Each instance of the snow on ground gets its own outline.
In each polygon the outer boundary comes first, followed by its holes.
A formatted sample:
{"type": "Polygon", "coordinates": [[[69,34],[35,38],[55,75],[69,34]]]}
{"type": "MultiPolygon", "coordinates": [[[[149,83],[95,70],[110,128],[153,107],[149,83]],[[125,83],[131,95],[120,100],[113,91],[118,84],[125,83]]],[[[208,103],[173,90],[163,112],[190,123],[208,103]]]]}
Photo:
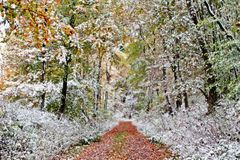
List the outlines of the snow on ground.
{"type": "MultiPolygon", "coordinates": [[[[223,104],[217,108],[215,115],[206,116],[206,105],[198,103],[192,106],[188,111],[183,109],[179,111],[173,116],[166,114],[162,114],[159,110],[154,110],[148,114],[142,112],[138,117],[134,114],[134,122],[138,129],[146,135],[170,146],[170,149],[182,159],[187,160],[197,159],[216,160],[234,160],[240,158],[240,145],[239,141],[240,125],[239,117],[240,109],[240,102],[235,105],[228,103],[223,104]]],[[[94,127],[87,125],[81,125],[77,122],[71,121],[65,118],[58,120],[56,115],[30,108],[23,107],[17,103],[13,104],[9,104],[0,99],[0,159],[12,160],[27,159],[47,159],[52,156],[67,148],[81,139],[88,139],[97,135],[101,134],[115,125],[118,120],[129,120],[124,118],[124,112],[115,112],[112,119],[93,122],[94,127]]]]}
{"type": "Polygon", "coordinates": [[[8,104],[4,102],[1,102],[0,107],[0,159],[8,160],[30,159],[43,160],[55,155],[62,150],[67,149],[70,145],[75,143],[82,139],[88,139],[95,136],[100,134],[111,128],[116,124],[114,121],[110,121],[101,122],[97,123],[92,127],[88,125],[83,126],[76,122],[65,119],[58,120],[54,114],[50,113],[43,112],[36,109],[24,108],[17,104],[8,104]]]}
{"type": "Polygon", "coordinates": [[[157,140],[169,145],[173,152],[179,155],[180,159],[189,160],[195,159],[212,160],[233,160],[240,159],[240,119],[239,115],[240,111],[240,103],[235,105],[226,103],[218,107],[215,114],[206,116],[206,105],[201,104],[197,104],[192,107],[189,111],[183,109],[177,113],[173,116],[166,114],[162,114],[155,111],[151,113],[147,114],[142,114],[137,118],[135,119],[135,123],[140,131],[141,131],[146,135],[157,140]]]}

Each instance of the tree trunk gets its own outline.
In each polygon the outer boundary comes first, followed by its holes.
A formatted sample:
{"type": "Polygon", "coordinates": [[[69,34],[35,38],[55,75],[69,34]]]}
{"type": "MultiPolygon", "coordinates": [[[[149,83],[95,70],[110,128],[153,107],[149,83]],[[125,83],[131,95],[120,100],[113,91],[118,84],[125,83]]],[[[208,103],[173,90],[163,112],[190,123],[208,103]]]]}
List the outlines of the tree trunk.
{"type": "MultiPolygon", "coordinates": [[[[175,52],[174,60],[172,65],[172,69],[174,76],[174,81],[176,85],[178,81],[178,79],[179,75],[180,77],[179,62],[176,62],[179,57],[180,56],[176,53],[175,52]]],[[[176,105],[176,109],[177,109],[181,108],[182,102],[182,96],[180,91],[179,90],[178,88],[178,92],[177,94],[175,103],[176,105]]]]}
{"type": "MultiPolygon", "coordinates": [[[[180,68],[179,61],[178,64],[178,71],[179,77],[181,81],[182,85],[184,85],[184,89],[182,93],[184,104],[186,109],[189,108],[188,96],[185,83],[184,82],[182,74],[180,68]]],[[[182,97],[181,98],[182,100],[182,97]]]]}
{"type": "MultiPolygon", "coordinates": [[[[216,78],[213,74],[212,68],[212,64],[209,61],[208,50],[206,46],[205,42],[201,35],[198,34],[197,36],[198,38],[198,42],[200,46],[202,53],[202,58],[205,64],[205,68],[206,76],[208,77],[205,83],[205,88],[209,87],[207,86],[212,86],[209,90],[207,94],[206,91],[204,95],[205,95],[208,105],[208,110],[207,114],[211,114],[214,110],[214,106],[216,105],[218,99],[218,95],[216,86],[214,86],[215,81],[216,83],[216,78]]],[[[186,0],[187,5],[189,12],[190,15],[195,25],[198,26],[198,22],[199,22],[197,15],[196,10],[195,10],[191,0],[186,0]]],[[[201,17],[201,20],[203,20],[203,17],[201,17]]]]}
{"type": "Polygon", "coordinates": [[[167,90],[166,77],[167,79],[166,74],[166,67],[163,66],[162,70],[163,76],[163,80],[164,84],[163,85],[165,98],[167,110],[167,112],[170,114],[174,113],[173,112],[169,98],[168,93],[167,95],[167,90]]]}
{"type": "MultiPolygon", "coordinates": [[[[46,69],[46,61],[45,58],[42,62],[42,68],[41,79],[40,81],[43,85],[45,83],[46,69]]],[[[44,89],[42,96],[41,94],[41,99],[40,108],[42,111],[45,107],[45,101],[46,93],[44,89]]],[[[46,57],[45,56],[45,52],[42,52],[42,58],[46,57]]]]}
{"type": "Polygon", "coordinates": [[[105,110],[107,110],[108,106],[108,91],[106,91],[105,94],[104,107],[105,110]]]}
{"type": "Polygon", "coordinates": [[[181,93],[179,93],[176,98],[176,108],[179,109],[181,108],[182,102],[182,97],[181,93]]]}
{"type": "MultiPolygon", "coordinates": [[[[167,81],[166,83],[167,79],[167,75],[166,68],[164,65],[164,63],[162,67],[162,71],[163,77],[162,75],[163,79],[162,77],[163,83],[163,87],[164,93],[166,104],[166,109],[169,114],[172,114],[173,113],[173,109],[172,109],[169,96],[167,92],[168,90],[167,81]]],[[[166,45],[165,39],[164,38],[162,43],[164,51],[167,50],[166,45]]],[[[167,57],[166,58],[167,60],[167,57]]]]}
{"type": "Polygon", "coordinates": [[[189,108],[188,95],[185,89],[183,93],[184,100],[184,104],[186,109],[189,108]]]}
{"type": "MultiPolygon", "coordinates": [[[[208,110],[207,114],[210,114],[214,112],[215,110],[215,106],[218,100],[218,98],[217,87],[215,86],[213,86],[209,89],[207,101],[208,105],[208,110]]],[[[214,76],[213,78],[208,78],[208,84],[214,84],[216,80],[215,80],[214,76]]]]}
{"type": "MultiPolygon", "coordinates": [[[[105,86],[109,86],[111,76],[110,75],[107,62],[106,63],[106,83],[107,85],[105,86]]],[[[108,94],[108,88],[106,87],[105,95],[104,108],[106,111],[108,107],[108,96],[109,92],[108,94]]]]}
{"type": "Polygon", "coordinates": [[[151,110],[153,103],[152,105],[153,101],[153,97],[152,99],[153,95],[152,86],[148,87],[148,100],[147,107],[146,111],[148,112],[151,110]]]}
{"type": "Polygon", "coordinates": [[[95,112],[98,111],[99,107],[101,103],[101,76],[102,62],[102,56],[99,56],[99,60],[97,73],[97,90],[95,94],[95,102],[96,100],[95,105],[95,112]]]}
{"type": "Polygon", "coordinates": [[[69,72],[69,63],[71,60],[71,58],[69,54],[66,57],[66,63],[64,65],[64,72],[63,81],[61,95],[61,102],[59,112],[61,114],[63,114],[66,108],[66,105],[67,91],[68,78],[69,72]]]}

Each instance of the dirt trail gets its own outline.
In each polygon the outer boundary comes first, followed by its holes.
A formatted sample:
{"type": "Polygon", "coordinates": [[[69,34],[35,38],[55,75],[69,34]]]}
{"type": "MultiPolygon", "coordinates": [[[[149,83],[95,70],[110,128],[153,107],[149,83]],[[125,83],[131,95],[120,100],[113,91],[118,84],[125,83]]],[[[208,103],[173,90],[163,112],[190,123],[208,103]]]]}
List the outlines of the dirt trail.
{"type": "Polygon", "coordinates": [[[87,147],[80,155],[75,158],[75,160],[161,160],[165,158],[171,154],[163,148],[161,149],[157,147],[148,141],[144,135],[139,132],[138,131],[134,125],[130,122],[119,122],[119,124],[111,130],[103,135],[100,140],[99,142],[96,142],[87,147]]]}

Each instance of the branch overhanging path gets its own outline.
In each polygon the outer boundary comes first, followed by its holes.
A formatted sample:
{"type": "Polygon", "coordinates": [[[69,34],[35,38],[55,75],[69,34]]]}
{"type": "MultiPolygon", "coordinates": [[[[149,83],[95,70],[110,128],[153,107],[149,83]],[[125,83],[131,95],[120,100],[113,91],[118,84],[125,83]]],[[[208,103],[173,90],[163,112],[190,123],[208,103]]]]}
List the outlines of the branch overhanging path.
{"type": "Polygon", "coordinates": [[[161,160],[171,155],[171,153],[165,148],[159,148],[153,144],[149,142],[147,138],[137,130],[135,126],[129,121],[120,121],[119,124],[109,131],[102,136],[99,142],[96,142],[90,145],[74,159],[77,160],[161,160]]]}

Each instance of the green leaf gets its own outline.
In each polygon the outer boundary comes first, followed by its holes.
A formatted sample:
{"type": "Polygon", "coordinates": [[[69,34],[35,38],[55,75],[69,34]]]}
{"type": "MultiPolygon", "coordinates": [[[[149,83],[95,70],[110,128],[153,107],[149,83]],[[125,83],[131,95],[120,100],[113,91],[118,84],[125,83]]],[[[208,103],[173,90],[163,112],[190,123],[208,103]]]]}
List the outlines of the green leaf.
{"type": "Polygon", "coordinates": [[[126,48],[126,52],[128,55],[127,62],[130,63],[134,62],[139,56],[140,58],[140,56],[143,51],[144,47],[144,43],[140,41],[137,41],[132,43],[126,48]]]}

